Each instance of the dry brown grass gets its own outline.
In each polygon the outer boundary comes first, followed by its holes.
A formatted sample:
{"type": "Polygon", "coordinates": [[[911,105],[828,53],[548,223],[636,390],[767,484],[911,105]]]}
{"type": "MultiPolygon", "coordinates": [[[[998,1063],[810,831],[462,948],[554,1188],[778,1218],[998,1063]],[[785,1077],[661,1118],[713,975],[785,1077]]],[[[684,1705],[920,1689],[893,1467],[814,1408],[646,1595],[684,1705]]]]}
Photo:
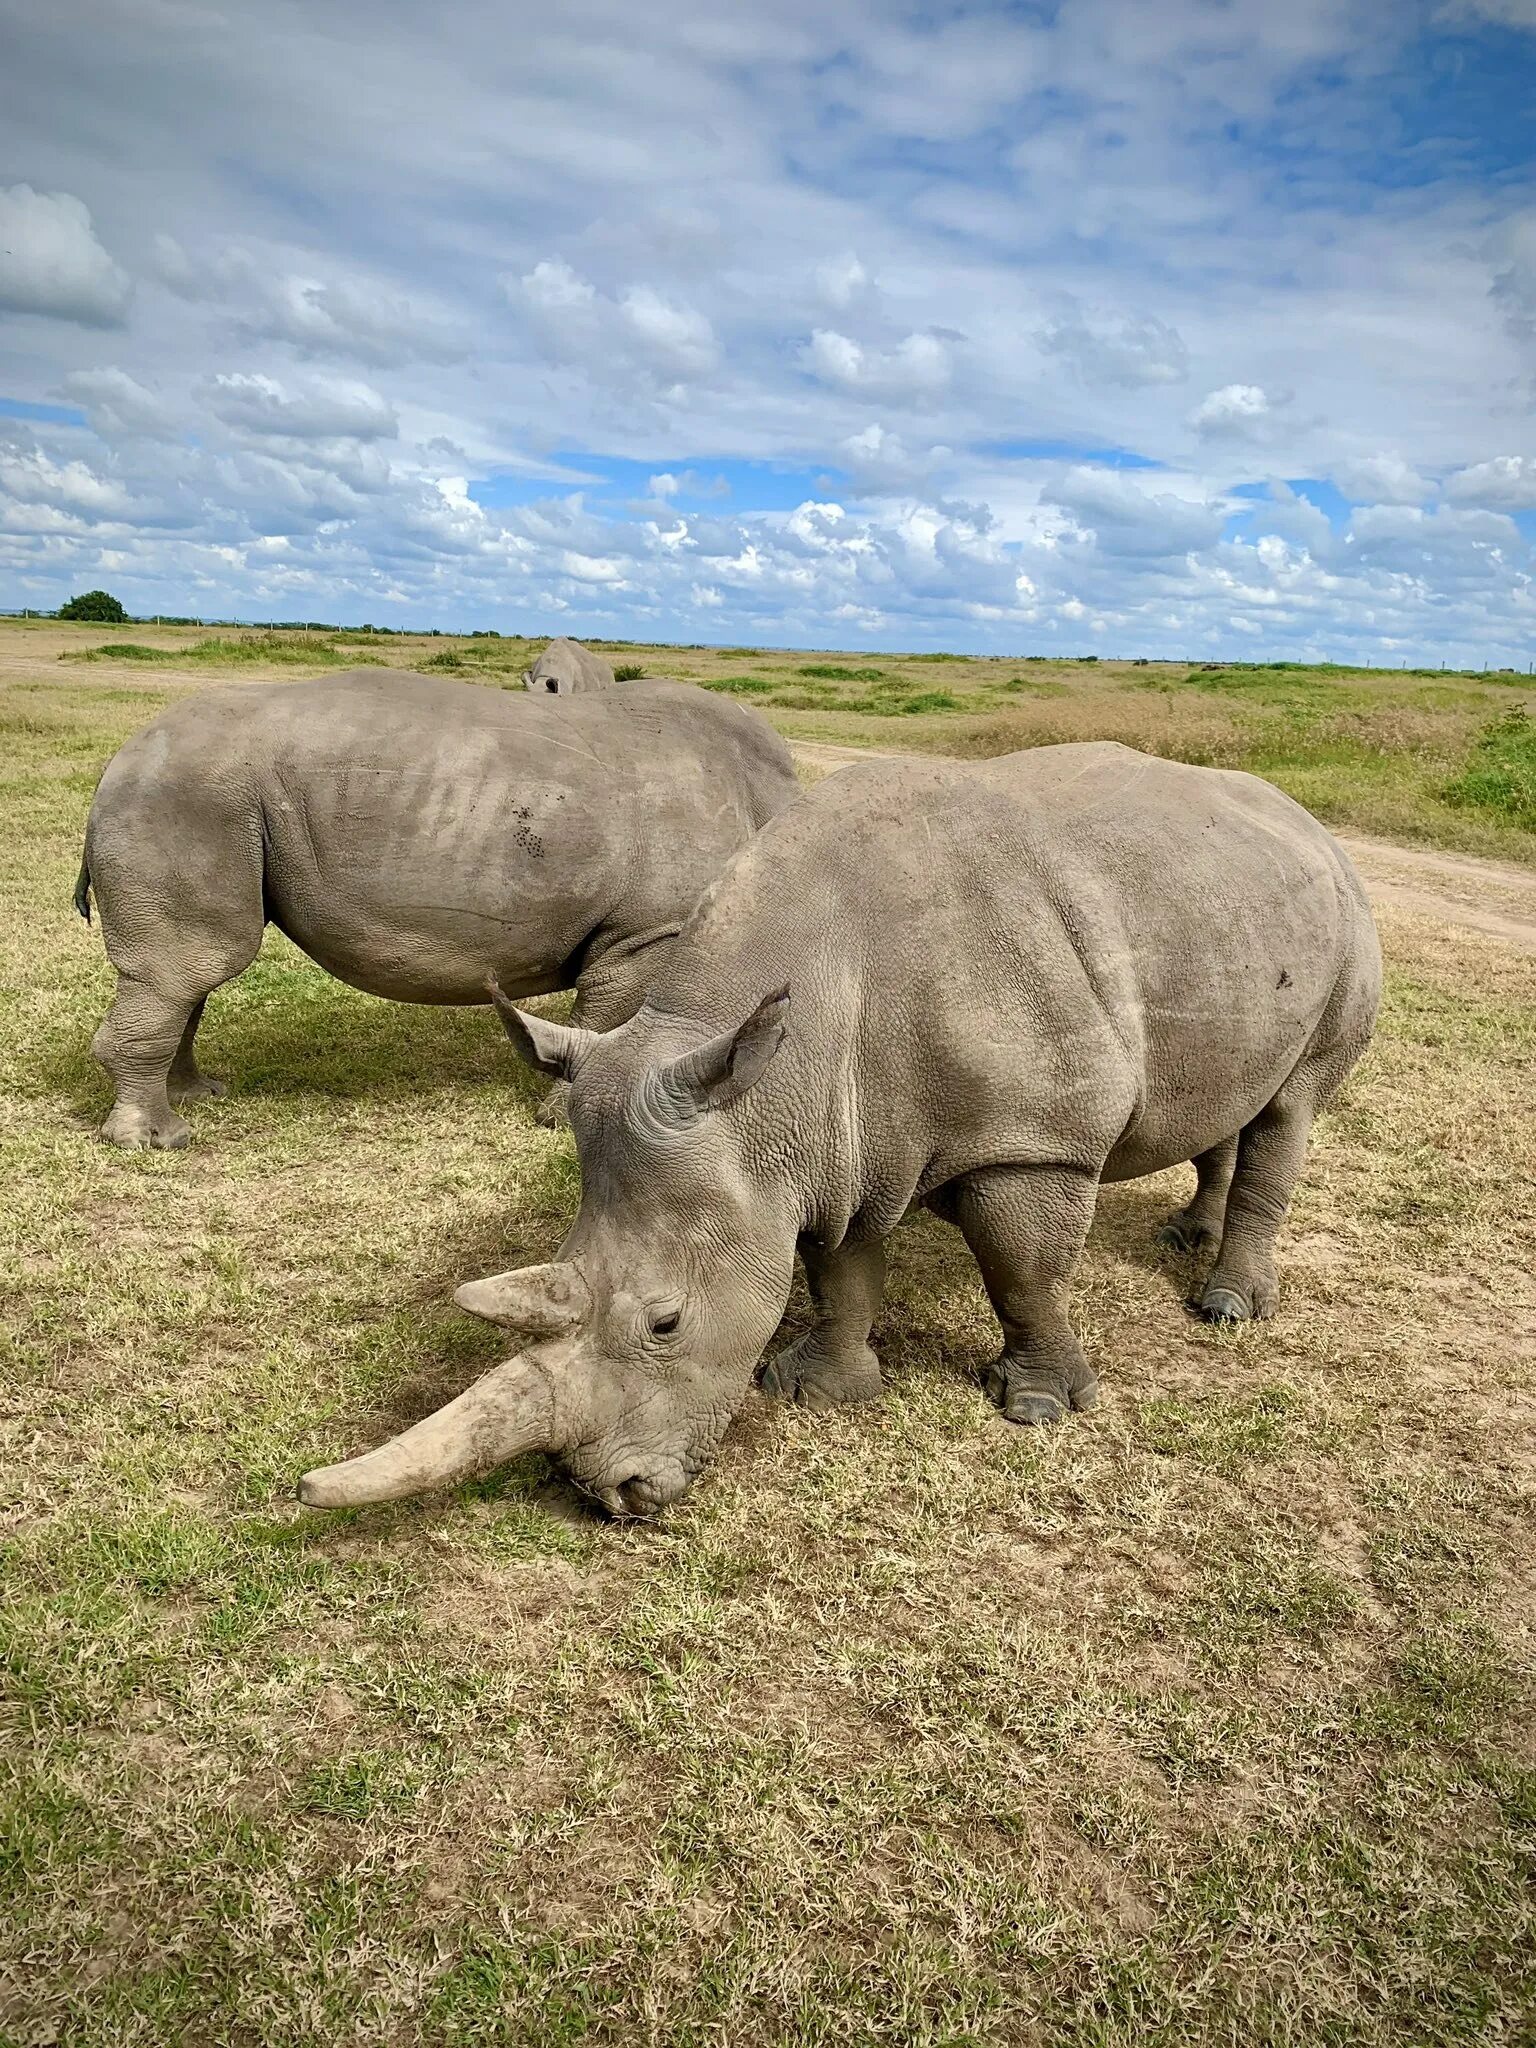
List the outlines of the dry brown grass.
{"type": "Polygon", "coordinates": [[[236,1092],[199,1112],[189,1154],[121,1156],[92,1141],[105,1093],[85,1051],[108,975],[67,902],[95,765],[149,705],[99,669],[11,695],[0,870],[7,1076],[1,1106],[5,1710],[0,2039],[78,2043],[1021,2043],[1521,2043],[1536,2031],[1533,1426],[1536,1421],[1536,1023],[1528,961],[1496,942],[1389,911],[1390,992],[1379,1043],[1325,1122],[1283,1246],[1284,1308],[1271,1326],[1222,1334],[1183,1314],[1188,1272],[1151,1248],[1179,1177],[1108,1191],[1078,1286],[1076,1319],[1107,1388],[1101,1412],[1044,1435],[1002,1424],[973,1384],[992,1337],[974,1269],[955,1235],[931,1220],[900,1233],[879,1341],[892,1390],[880,1407],[821,1417],[751,1402],[698,1493],[652,1532],[590,1522],[533,1461],[452,1496],[322,1519],[292,1504],[295,1472],[425,1410],[495,1354],[496,1340],[446,1305],[457,1278],[553,1247],[576,1198],[569,1138],[545,1134],[488,1018],[390,1007],[341,988],[279,942],[210,1008],[207,1058],[236,1092]]]}

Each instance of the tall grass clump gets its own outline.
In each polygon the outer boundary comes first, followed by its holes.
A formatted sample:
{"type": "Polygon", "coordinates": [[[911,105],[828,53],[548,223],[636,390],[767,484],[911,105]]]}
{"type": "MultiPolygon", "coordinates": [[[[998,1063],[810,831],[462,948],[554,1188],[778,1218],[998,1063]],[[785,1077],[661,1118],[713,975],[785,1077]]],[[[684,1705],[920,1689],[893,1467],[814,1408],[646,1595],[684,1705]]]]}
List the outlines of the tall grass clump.
{"type": "Polygon", "coordinates": [[[1466,766],[1443,790],[1445,800],[1456,807],[1491,813],[1500,819],[1527,830],[1536,831],[1536,724],[1523,707],[1515,707],[1485,727],[1475,742],[1466,766]]]}
{"type": "Polygon", "coordinates": [[[336,667],[376,664],[336,645],[333,641],[300,636],[253,635],[239,637],[209,636],[187,647],[154,648],[138,643],[111,643],[83,650],[64,650],[58,659],[71,662],[128,661],[167,666],[222,668],[250,666],[336,667]]]}

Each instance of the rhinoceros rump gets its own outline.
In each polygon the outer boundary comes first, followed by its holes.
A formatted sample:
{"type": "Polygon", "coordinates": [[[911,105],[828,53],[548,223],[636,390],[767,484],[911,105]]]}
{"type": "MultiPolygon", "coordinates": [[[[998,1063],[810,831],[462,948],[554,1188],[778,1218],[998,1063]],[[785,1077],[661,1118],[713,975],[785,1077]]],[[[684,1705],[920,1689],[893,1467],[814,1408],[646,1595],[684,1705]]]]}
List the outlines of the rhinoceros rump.
{"type": "Polygon", "coordinates": [[[792,799],[797,787],[786,746],[760,715],[686,684],[653,685],[619,696],[527,696],[405,673],[362,670],[319,682],[214,690],[177,703],[122,748],[105,769],[90,812],[77,904],[87,916],[93,889],[119,988],[93,1047],[117,1089],[102,1135],[123,1146],[180,1147],[189,1130],[170,1102],[224,1091],[195,1067],[192,1045],[207,994],[250,964],[271,921],[335,976],[382,997],[431,1004],[484,1003],[487,968],[524,995],[575,985],[582,1022],[602,1031],[632,1015],[664,949],[706,885],[750,834],[792,799]]]}
{"type": "Polygon", "coordinates": [[[941,761],[861,765],[823,781],[746,846],[698,905],[634,1019],[606,1038],[525,1015],[497,996],[512,1041],[537,1068],[572,1081],[571,1113],[584,1175],[581,1207],[556,1265],[469,1284],[457,1300],[531,1341],[447,1408],[367,1457],[306,1476],[300,1497],[329,1506],[419,1491],[536,1447],[557,1452],[574,1478],[617,1513],[652,1513],[684,1492],[718,1442],[785,1307],[798,1246],[819,1320],[766,1370],[766,1390],[818,1406],[877,1395],[882,1377],[867,1338],[882,1295],[885,1238],[915,1202],[957,1223],[977,1261],[1004,1338],[986,1389],[1009,1420],[1041,1423],[1093,1405],[1097,1384],[1066,1318],[1066,1288],[1093,1216],[1097,1186],[1195,1160],[1198,1191],[1170,1228],[1177,1242],[1218,1246],[1200,1305],[1213,1321],[1270,1316],[1277,1300],[1273,1245],[1300,1170],[1314,1114],[1369,1042],[1380,987],[1378,945],[1362,890],[1338,843],[1300,807],[1258,778],[1153,760],[1114,744],[1043,748],[978,765],[941,761]]]}
{"type": "Polygon", "coordinates": [[[613,666],[575,640],[560,638],[549,643],[523,677],[524,686],[529,692],[564,695],[612,689],[617,686],[613,666]]]}

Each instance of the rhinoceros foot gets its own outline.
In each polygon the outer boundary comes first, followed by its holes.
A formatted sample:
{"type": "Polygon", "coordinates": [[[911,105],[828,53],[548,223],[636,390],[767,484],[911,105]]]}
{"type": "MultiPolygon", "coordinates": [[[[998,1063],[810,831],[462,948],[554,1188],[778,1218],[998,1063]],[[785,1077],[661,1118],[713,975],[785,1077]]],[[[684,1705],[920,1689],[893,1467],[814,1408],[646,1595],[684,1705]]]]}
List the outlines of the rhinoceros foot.
{"type": "Polygon", "coordinates": [[[1086,1412],[1096,1406],[1099,1396],[1098,1380],[1082,1356],[1053,1363],[1034,1355],[1004,1352],[988,1367],[984,1384],[988,1398],[1008,1420],[1024,1425],[1040,1425],[1061,1422],[1071,1410],[1086,1412]]]}
{"type": "Polygon", "coordinates": [[[173,1102],[188,1104],[204,1100],[225,1098],[229,1092],[228,1084],[220,1078],[200,1072],[187,1078],[178,1078],[174,1071],[167,1077],[167,1095],[173,1102]]]}
{"type": "Polygon", "coordinates": [[[884,1388],[879,1361],[867,1343],[833,1345],[819,1328],[811,1330],[794,1345],[777,1354],[765,1368],[761,1381],[761,1390],[772,1398],[799,1402],[814,1410],[880,1398],[884,1388]]]}
{"type": "Polygon", "coordinates": [[[190,1143],[191,1131],[186,1122],[171,1112],[153,1119],[143,1109],[119,1103],[100,1127],[100,1135],[108,1142],[125,1149],[183,1149],[190,1143]]]}
{"type": "Polygon", "coordinates": [[[1157,1245],[1187,1254],[1197,1254],[1212,1247],[1218,1242],[1220,1233],[1187,1211],[1181,1211],[1170,1217],[1157,1233],[1156,1241],[1157,1245]]]}
{"type": "Polygon", "coordinates": [[[1198,1301],[1198,1312],[1204,1320],[1217,1324],[1229,1324],[1252,1320],[1264,1320],[1274,1316],[1278,1303],[1278,1286],[1272,1274],[1249,1283],[1233,1280],[1227,1276],[1213,1273],[1198,1301]]]}

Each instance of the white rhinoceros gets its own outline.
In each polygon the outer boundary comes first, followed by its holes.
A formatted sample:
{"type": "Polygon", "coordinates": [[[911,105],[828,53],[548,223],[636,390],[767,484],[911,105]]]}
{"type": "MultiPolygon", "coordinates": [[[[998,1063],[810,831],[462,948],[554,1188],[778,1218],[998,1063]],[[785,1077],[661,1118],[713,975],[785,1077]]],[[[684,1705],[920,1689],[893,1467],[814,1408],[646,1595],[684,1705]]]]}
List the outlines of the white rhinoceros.
{"type": "Polygon", "coordinates": [[[175,704],[123,746],[104,771],[92,803],[75,903],[87,919],[94,890],[118,992],[92,1047],[117,1090],[102,1135],[124,1147],[179,1148],[190,1132],[170,1103],[224,1090],[196,1068],[192,1046],[208,993],[250,965],[271,922],[336,977],[377,995],[421,1004],[484,1004],[488,972],[525,996],[574,985],[582,1022],[601,1031],[631,1016],[678,927],[731,854],[797,793],[789,750],[766,720],[741,705],[685,684],[654,684],[622,696],[535,697],[407,673],[367,669],[316,682],[210,690],[175,704]]]}
{"type": "Polygon", "coordinates": [[[1313,1117],[1370,1040],[1381,980],[1377,938],[1361,887],[1340,845],[1304,810],[1266,782],[1096,743],[1043,748],[981,763],[905,761],[854,767],[817,785],[744,847],[696,908],[634,1018],[607,1036],[544,1021],[496,998],[516,1047],[541,1071],[567,1080],[584,1182],[580,1209],[556,1263],[465,1285],[459,1303],[519,1334],[525,1347],[436,1414],[370,1454],[305,1476],[300,1498],[323,1507],[400,1496],[486,1469],[529,1447],[554,1451],[576,1481],[616,1513],[652,1514],[682,1494],[714,1450],[783,1314],[799,1249],[819,1320],[767,1369],[767,1389],[817,1405],[872,1397],[882,1381],[868,1337],[882,1294],[885,1240],[914,1203],[956,1222],[976,1259],[1004,1338],[986,1389],[1008,1419],[1037,1424],[1092,1405],[1098,1384],[1066,1316],[1067,1285],[1091,1223],[1098,1187],[1194,1159],[1199,1187],[1173,1234],[1218,1246],[1199,1304],[1213,1321],[1270,1316],[1277,1300],[1273,1245],[1302,1165],[1313,1117]]]}
{"type": "Polygon", "coordinates": [[[613,667],[604,658],[593,653],[579,642],[566,638],[559,638],[549,643],[523,677],[524,686],[529,692],[561,695],[613,689],[617,684],[613,667]]]}

